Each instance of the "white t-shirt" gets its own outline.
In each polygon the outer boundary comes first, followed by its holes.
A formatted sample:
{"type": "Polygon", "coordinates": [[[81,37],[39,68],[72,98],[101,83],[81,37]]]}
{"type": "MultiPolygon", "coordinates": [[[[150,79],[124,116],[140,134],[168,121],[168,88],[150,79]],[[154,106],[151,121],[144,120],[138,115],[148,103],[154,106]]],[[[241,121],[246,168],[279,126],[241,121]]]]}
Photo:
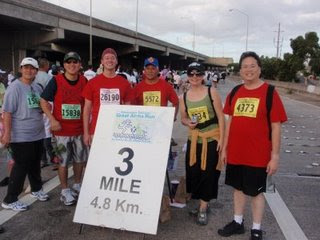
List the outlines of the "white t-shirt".
{"type": "Polygon", "coordinates": [[[88,79],[86,80],[90,80],[96,76],[96,74],[93,70],[89,69],[88,70],[84,72],[84,76],[88,79]]]}

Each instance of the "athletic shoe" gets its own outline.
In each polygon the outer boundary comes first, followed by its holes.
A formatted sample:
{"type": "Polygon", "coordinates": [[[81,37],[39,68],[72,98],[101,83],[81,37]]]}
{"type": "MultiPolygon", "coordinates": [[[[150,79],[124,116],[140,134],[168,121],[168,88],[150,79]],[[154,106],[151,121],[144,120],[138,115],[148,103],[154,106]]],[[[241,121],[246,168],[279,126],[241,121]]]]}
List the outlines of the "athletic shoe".
{"type": "Polygon", "coordinates": [[[243,234],[245,231],[243,222],[243,220],[241,224],[237,223],[234,219],[233,221],[226,225],[223,229],[219,229],[218,232],[219,235],[224,237],[228,237],[235,234],[243,234]]]}
{"type": "Polygon", "coordinates": [[[44,192],[41,190],[40,190],[36,192],[31,192],[31,196],[39,200],[39,201],[43,201],[43,202],[48,200],[49,198],[48,194],[44,192]]]}
{"type": "Polygon", "coordinates": [[[208,211],[204,210],[205,211],[199,210],[196,221],[196,223],[203,226],[208,224],[208,219],[207,212],[208,211]]]}
{"type": "Polygon", "coordinates": [[[25,204],[19,201],[15,201],[17,202],[9,203],[10,204],[3,202],[2,202],[1,206],[5,209],[10,209],[14,211],[24,211],[28,210],[28,206],[25,204]]]}
{"type": "MultiPolygon", "coordinates": [[[[195,208],[188,211],[190,212],[188,212],[190,216],[194,216],[197,217],[198,216],[199,208],[198,206],[197,208],[195,208]]],[[[208,203],[206,212],[207,214],[211,213],[211,209],[209,204],[208,203]]]]}
{"type": "Polygon", "coordinates": [[[81,188],[81,184],[79,183],[74,183],[72,187],[72,190],[76,193],[78,194],[76,195],[79,195],[81,188]]]}
{"type": "Polygon", "coordinates": [[[263,239],[262,235],[263,237],[263,233],[262,230],[252,229],[251,230],[251,236],[250,240],[261,240],[263,239]]]}
{"type": "Polygon", "coordinates": [[[72,205],[76,203],[76,199],[75,198],[72,194],[72,191],[68,188],[66,189],[64,189],[61,191],[60,200],[61,201],[65,204],[64,205],[68,206],[72,205]]]}

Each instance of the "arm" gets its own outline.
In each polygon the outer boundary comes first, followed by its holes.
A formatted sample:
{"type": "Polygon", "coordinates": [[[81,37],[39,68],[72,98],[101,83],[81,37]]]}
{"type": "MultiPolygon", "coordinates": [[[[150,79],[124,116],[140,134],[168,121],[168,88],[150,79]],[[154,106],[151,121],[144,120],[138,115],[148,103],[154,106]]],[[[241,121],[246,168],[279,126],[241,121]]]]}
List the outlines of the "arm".
{"type": "Polygon", "coordinates": [[[217,146],[217,151],[221,151],[223,144],[224,146],[224,141],[225,123],[225,119],[224,114],[222,108],[222,104],[220,96],[218,92],[215,88],[211,88],[211,93],[213,100],[213,105],[215,109],[215,111],[217,115],[219,128],[220,134],[220,140],[217,146]]]}
{"type": "Polygon", "coordinates": [[[280,138],[281,132],[281,123],[279,122],[273,122],[272,124],[271,122],[272,134],[272,145],[271,158],[267,166],[267,170],[268,175],[272,175],[277,171],[279,162],[280,143],[281,142],[280,138]]]}
{"type": "Polygon", "coordinates": [[[85,99],[85,102],[83,110],[83,129],[84,131],[83,140],[86,146],[87,144],[87,146],[91,145],[92,141],[92,137],[89,132],[89,127],[90,115],[92,107],[92,101],[85,99]]]}
{"type": "Polygon", "coordinates": [[[50,122],[52,132],[53,131],[57,131],[61,130],[61,126],[59,122],[60,121],[57,121],[51,112],[51,107],[50,103],[46,100],[42,98],[40,100],[40,105],[42,109],[42,110],[46,115],[48,118],[50,122]]]}
{"type": "Polygon", "coordinates": [[[183,94],[180,98],[179,102],[180,106],[180,110],[181,122],[182,124],[190,128],[190,129],[194,129],[196,127],[197,123],[192,123],[190,118],[188,116],[185,110],[185,106],[183,96],[183,94]]]}
{"type": "Polygon", "coordinates": [[[8,146],[11,140],[11,138],[12,118],[11,113],[7,112],[3,112],[3,117],[4,133],[0,142],[6,146],[8,146]]]}
{"type": "Polygon", "coordinates": [[[226,163],[227,165],[227,148],[229,133],[231,123],[232,119],[232,116],[230,115],[229,114],[228,118],[225,123],[224,140],[222,147],[221,154],[221,158],[225,165],[226,163]]]}
{"type": "Polygon", "coordinates": [[[177,120],[177,116],[179,109],[179,103],[174,106],[175,107],[174,120],[175,122],[177,120]]]}

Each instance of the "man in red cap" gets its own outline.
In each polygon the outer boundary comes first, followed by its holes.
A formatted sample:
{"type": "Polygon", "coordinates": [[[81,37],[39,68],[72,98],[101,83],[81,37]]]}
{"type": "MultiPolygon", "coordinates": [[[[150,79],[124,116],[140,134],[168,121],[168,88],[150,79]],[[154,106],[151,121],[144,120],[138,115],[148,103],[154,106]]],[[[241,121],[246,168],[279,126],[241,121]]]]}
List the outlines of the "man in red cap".
{"type": "Polygon", "coordinates": [[[103,70],[102,74],[98,75],[94,78],[88,82],[82,94],[85,99],[85,102],[83,116],[84,138],[84,143],[89,146],[91,144],[94,133],[100,106],[100,105],[117,104],[129,104],[130,102],[131,87],[129,82],[122,77],[116,74],[116,69],[118,62],[117,58],[117,54],[114,49],[110,48],[106,48],[103,52],[101,56],[101,63],[103,66],[103,70]],[[91,121],[89,120],[91,115],[91,121]]]}

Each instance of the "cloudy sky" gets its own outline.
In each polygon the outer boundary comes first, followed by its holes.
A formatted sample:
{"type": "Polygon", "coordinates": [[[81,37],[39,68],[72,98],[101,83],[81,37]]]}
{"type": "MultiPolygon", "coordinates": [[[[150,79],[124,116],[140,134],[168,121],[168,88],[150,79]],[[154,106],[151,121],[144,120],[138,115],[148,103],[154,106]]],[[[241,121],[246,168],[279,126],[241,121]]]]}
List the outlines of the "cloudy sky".
{"type": "MultiPolygon", "coordinates": [[[[214,57],[233,57],[236,62],[246,46],[247,15],[249,20],[248,50],[256,51],[259,55],[276,56],[276,45],[278,24],[281,23],[281,34],[280,39],[281,53],[291,52],[290,39],[311,31],[317,32],[320,38],[320,0],[165,0],[138,0],[139,5],[138,18],[138,31],[143,33],[180,46],[192,50],[193,38],[195,34],[195,51],[214,57]]],[[[92,0],[93,17],[133,30],[136,28],[136,8],[137,0],[92,0]]],[[[90,0],[44,0],[51,3],[89,15],[90,0]]]]}

